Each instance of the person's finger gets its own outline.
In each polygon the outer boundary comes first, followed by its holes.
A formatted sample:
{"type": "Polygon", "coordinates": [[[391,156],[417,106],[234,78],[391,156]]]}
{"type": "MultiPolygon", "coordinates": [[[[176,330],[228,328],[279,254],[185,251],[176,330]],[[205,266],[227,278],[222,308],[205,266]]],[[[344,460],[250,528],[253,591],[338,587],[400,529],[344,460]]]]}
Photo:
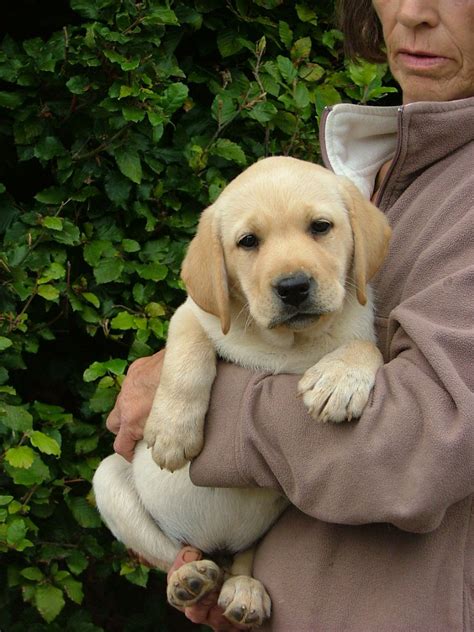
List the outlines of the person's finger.
{"type": "Polygon", "coordinates": [[[120,415],[118,411],[119,405],[119,400],[118,397],[114,407],[107,417],[106,422],[106,428],[114,434],[118,434],[121,426],[121,420],[120,415]]]}
{"type": "Polygon", "coordinates": [[[119,431],[115,439],[113,446],[116,453],[120,455],[128,461],[132,463],[134,452],[135,446],[137,441],[131,436],[127,429],[121,426],[119,431]]]}
{"type": "Polygon", "coordinates": [[[202,552],[194,547],[189,546],[185,546],[180,550],[168,572],[168,580],[172,573],[186,563],[197,561],[202,559],[202,552]]]}
{"type": "Polygon", "coordinates": [[[236,626],[229,622],[223,615],[223,610],[216,605],[218,594],[214,592],[214,605],[212,606],[201,604],[202,600],[193,606],[186,608],[184,612],[186,617],[195,624],[204,624],[219,632],[239,632],[246,629],[245,627],[236,626]]]}

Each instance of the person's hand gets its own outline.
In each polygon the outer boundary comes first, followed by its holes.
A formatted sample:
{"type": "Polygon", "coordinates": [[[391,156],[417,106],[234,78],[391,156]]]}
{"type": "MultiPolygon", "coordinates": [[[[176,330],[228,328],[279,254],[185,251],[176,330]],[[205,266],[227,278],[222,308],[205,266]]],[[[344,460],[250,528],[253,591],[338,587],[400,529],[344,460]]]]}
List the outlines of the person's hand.
{"type": "MultiPolygon", "coordinates": [[[[242,630],[248,630],[248,627],[235,626],[228,621],[223,615],[224,610],[217,605],[220,589],[211,591],[196,603],[182,610],[187,618],[194,623],[204,625],[206,625],[216,632],[238,632],[242,630]]],[[[184,564],[202,559],[202,552],[190,546],[186,546],[180,550],[173,564],[168,572],[168,580],[173,572],[184,564]]]]}
{"type": "Polygon", "coordinates": [[[114,444],[114,450],[128,461],[132,461],[136,441],[142,440],[145,423],[150,411],[156,390],[159,383],[164,355],[164,350],[153,355],[139,359],[131,363],[114,407],[107,418],[106,425],[109,430],[117,435],[114,444]]]}

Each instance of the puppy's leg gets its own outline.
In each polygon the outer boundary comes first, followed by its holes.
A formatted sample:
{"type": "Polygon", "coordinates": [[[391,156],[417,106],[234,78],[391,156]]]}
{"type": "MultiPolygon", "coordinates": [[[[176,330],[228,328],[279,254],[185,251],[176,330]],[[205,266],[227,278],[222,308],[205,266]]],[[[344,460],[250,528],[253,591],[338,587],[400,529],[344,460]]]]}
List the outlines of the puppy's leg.
{"type": "Polygon", "coordinates": [[[252,578],[252,571],[255,548],[253,547],[235,556],[231,570],[232,576],[224,582],[219,596],[218,603],[224,610],[224,616],[232,623],[245,626],[252,627],[261,625],[265,619],[269,618],[271,613],[271,600],[265,588],[259,580],[252,578]]]}
{"type": "Polygon", "coordinates": [[[201,451],[203,443],[203,431],[205,415],[208,408],[211,388],[216,374],[216,357],[213,345],[186,302],[175,313],[171,320],[164,362],[159,385],[150,414],[145,426],[144,437],[148,445],[153,451],[153,458],[160,467],[173,471],[182,467],[201,451]]]}
{"type": "Polygon", "coordinates": [[[375,344],[366,340],[356,340],[342,346],[325,356],[316,364],[307,370],[300,381],[298,387],[298,393],[303,396],[303,400],[309,411],[316,420],[323,422],[340,422],[360,417],[374,385],[376,372],[383,365],[383,359],[375,344]]]}
{"type": "Polygon", "coordinates": [[[133,482],[132,465],[116,453],[102,460],[93,478],[93,489],[99,511],[103,519],[116,538],[153,565],[165,571],[169,569],[181,547],[179,543],[171,540],[163,534],[144,507],[139,498],[133,482]]]}

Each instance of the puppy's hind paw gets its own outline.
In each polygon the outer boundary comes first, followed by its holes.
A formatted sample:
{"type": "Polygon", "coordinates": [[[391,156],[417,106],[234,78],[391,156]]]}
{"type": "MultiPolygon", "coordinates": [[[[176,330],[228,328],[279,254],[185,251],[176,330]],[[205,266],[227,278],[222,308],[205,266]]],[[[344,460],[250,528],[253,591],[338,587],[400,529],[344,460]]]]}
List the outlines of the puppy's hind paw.
{"type": "Polygon", "coordinates": [[[220,568],[213,562],[209,560],[199,560],[201,561],[192,562],[185,564],[173,572],[168,582],[167,593],[167,597],[170,604],[182,608],[192,605],[208,593],[219,586],[222,582],[223,574],[220,568]]]}
{"type": "Polygon", "coordinates": [[[224,609],[224,616],[233,624],[250,628],[259,626],[271,615],[271,600],[266,590],[260,581],[247,576],[235,576],[225,581],[221,590],[218,601],[218,605],[224,609]]]}

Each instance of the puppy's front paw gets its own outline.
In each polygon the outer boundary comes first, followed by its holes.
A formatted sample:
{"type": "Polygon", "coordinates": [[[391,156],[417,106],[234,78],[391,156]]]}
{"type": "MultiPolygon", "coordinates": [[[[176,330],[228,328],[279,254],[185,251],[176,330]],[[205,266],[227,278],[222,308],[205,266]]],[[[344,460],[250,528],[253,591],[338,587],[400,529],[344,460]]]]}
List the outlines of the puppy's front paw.
{"type": "Polygon", "coordinates": [[[298,385],[298,393],[303,396],[303,400],[313,418],[321,422],[340,422],[360,417],[367,402],[375,381],[375,371],[365,367],[357,367],[346,362],[341,358],[332,358],[328,356],[306,371],[298,385]]]}
{"type": "Polygon", "coordinates": [[[260,626],[271,615],[271,600],[266,590],[260,581],[247,576],[235,576],[225,581],[223,585],[219,596],[218,603],[224,610],[224,615],[230,622],[241,626],[252,627],[260,626]]]}
{"type": "Polygon", "coordinates": [[[152,449],[152,456],[157,465],[172,472],[181,468],[201,452],[203,442],[202,432],[194,421],[188,423],[186,417],[179,419],[170,419],[164,412],[153,409],[145,426],[144,437],[148,447],[152,449]]]}
{"type": "Polygon", "coordinates": [[[167,591],[167,597],[170,604],[177,607],[182,608],[189,606],[196,602],[212,590],[218,587],[222,581],[223,575],[221,569],[213,562],[209,560],[202,560],[185,564],[173,572],[168,582],[167,591]]]}

